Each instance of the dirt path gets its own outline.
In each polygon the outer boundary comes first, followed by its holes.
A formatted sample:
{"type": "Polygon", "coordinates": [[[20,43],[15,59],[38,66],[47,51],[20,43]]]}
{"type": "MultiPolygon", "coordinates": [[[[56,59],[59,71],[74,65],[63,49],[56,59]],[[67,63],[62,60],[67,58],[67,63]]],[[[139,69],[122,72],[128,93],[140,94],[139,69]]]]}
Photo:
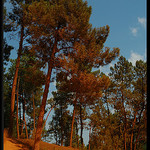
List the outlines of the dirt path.
{"type": "Polygon", "coordinates": [[[22,144],[15,140],[9,138],[5,138],[4,141],[3,149],[6,150],[28,150],[30,149],[26,147],[28,146],[22,144]]]}

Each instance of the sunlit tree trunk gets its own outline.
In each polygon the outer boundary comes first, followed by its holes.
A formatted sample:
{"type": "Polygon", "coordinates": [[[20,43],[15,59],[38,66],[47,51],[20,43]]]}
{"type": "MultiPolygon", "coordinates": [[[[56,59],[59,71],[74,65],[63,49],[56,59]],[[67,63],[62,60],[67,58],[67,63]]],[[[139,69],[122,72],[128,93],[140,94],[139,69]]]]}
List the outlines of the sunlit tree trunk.
{"type": "Polygon", "coordinates": [[[75,114],[76,106],[77,100],[77,96],[74,102],[74,108],[73,113],[72,124],[71,129],[70,142],[70,147],[72,147],[72,143],[73,129],[74,122],[75,114]]]}
{"type": "Polygon", "coordinates": [[[16,86],[17,82],[18,74],[20,62],[20,58],[22,50],[23,41],[24,31],[24,27],[22,23],[21,28],[21,33],[19,47],[17,60],[16,65],[15,75],[14,76],[12,88],[11,99],[11,106],[10,121],[9,132],[9,136],[11,137],[13,133],[13,128],[14,114],[15,97],[16,86]]]}
{"type": "Polygon", "coordinates": [[[57,47],[56,43],[57,44],[55,41],[54,47],[52,51],[52,53],[50,61],[48,63],[48,71],[46,79],[44,92],[43,95],[42,103],[40,107],[40,111],[38,120],[36,132],[34,144],[34,150],[39,150],[39,145],[41,138],[42,131],[43,119],[45,111],[46,102],[49,90],[50,80],[53,66],[54,62],[54,58],[57,47]]]}
{"type": "Polygon", "coordinates": [[[47,116],[42,129],[43,130],[46,124],[46,122],[50,114],[50,113],[55,106],[56,105],[53,105],[50,110],[47,116]]]}
{"type": "Polygon", "coordinates": [[[17,137],[19,140],[19,127],[18,118],[19,120],[18,115],[18,98],[19,94],[18,96],[19,88],[19,84],[20,76],[18,80],[17,93],[17,103],[16,116],[17,116],[16,119],[17,123],[16,121],[17,129],[17,137]]]}

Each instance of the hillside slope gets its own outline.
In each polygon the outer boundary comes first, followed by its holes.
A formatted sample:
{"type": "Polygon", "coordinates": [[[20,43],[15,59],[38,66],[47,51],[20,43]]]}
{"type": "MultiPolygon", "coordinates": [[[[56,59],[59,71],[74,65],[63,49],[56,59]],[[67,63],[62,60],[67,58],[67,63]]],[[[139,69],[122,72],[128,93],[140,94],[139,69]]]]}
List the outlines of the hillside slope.
{"type": "MultiPolygon", "coordinates": [[[[6,133],[4,131],[3,147],[4,150],[32,150],[34,144],[34,140],[30,139],[21,139],[17,140],[19,139],[8,138],[6,133]]],[[[41,141],[40,144],[40,150],[79,150],[77,149],[76,149],[68,147],[60,146],[53,144],[48,143],[41,141]]]]}

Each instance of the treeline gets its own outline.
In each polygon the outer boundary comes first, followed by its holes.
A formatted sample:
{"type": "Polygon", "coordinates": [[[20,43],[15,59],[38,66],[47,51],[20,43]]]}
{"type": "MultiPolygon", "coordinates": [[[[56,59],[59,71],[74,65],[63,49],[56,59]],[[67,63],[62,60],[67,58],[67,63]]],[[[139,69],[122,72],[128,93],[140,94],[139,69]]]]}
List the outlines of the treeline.
{"type": "Polygon", "coordinates": [[[9,129],[9,137],[30,138],[34,139],[34,150],[38,150],[41,138],[45,138],[50,140],[54,137],[56,144],[86,149],[83,140],[83,131],[85,128],[90,131],[88,149],[131,149],[144,149],[146,142],[146,131],[147,117],[146,112],[147,102],[146,98],[147,94],[147,68],[146,63],[140,60],[136,62],[136,66],[134,66],[121,56],[116,64],[109,69],[111,73],[107,76],[99,70],[100,66],[104,66],[110,63],[119,56],[120,48],[112,48],[104,47],[104,44],[109,34],[109,25],[98,28],[93,28],[89,21],[91,13],[91,8],[86,1],[78,0],[79,1],[69,0],[51,0],[29,1],[25,0],[19,1],[15,0],[11,0],[12,7],[12,11],[8,13],[4,7],[4,32],[10,36],[18,33],[19,45],[17,55],[17,59],[13,60],[9,58],[10,52],[14,47],[7,44],[8,38],[4,39],[3,50],[4,48],[4,58],[3,56],[4,68],[4,127],[9,129]],[[48,119],[44,120],[44,115],[48,110],[48,115],[54,108],[54,114],[51,122],[49,122],[49,129],[45,130],[45,124],[48,119]],[[57,91],[53,92],[49,89],[50,83],[56,81],[56,87],[57,91]],[[47,100],[49,91],[53,93],[53,98],[47,100]],[[7,66],[8,61],[12,62],[9,68],[7,66]]]}

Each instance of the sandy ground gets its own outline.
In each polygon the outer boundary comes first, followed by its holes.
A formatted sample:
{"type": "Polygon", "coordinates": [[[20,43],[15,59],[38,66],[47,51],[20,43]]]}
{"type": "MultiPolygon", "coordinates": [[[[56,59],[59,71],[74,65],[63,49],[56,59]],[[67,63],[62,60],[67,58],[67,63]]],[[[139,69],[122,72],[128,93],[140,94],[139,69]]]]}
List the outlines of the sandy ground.
{"type": "Polygon", "coordinates": [[[4,141],[3,150],[29,150],[29,148],[28,148],[24,145],[20,143],[19,143],[15,140],[9,138],[5,138],[4,141]]]}

